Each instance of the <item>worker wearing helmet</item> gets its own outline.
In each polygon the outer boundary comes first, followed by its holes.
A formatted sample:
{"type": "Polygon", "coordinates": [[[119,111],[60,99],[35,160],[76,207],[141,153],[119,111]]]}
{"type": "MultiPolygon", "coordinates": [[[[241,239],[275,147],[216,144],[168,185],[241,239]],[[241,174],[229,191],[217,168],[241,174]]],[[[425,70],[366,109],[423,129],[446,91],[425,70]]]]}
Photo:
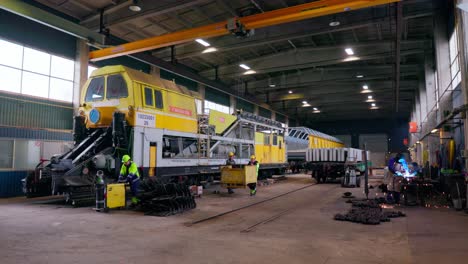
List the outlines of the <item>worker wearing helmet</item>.
{"type": "MultiPolygon", "coordinates": [[[[259,166],[260,166],[259,162],[257,160],[256,162],[256,157],[253,155],[250,156],[250,160],[248,164],[248,165],[255,166],[256,166],[256,170],[257,178],[258,179],[259,166]]],[[[250,195],[252,196],[256,195],[257,190],[256,189],[256,183],[252,183],[248,184],[248,186],[250,189],[250,195]]]]}
{"type": "Polygon", "coordinates": [[[130,184],[130,187],[132,196],[131,200],[132,202],[133,207],[134,206],[138,203],[138,199],[136,196],[139,188],[140,180],[140,176],[138,170],[137,164],[131,160],[130,156],[125,154],[122,158],[122,164],[120,172],[119,181],[120,182],[126,182],[130,184]]]}
{"type": "MultiPolygon", "coordinates": [[[[229,152],[228,157],[228,159],[226,161],[226,165],[235,165],[236,163],[234,159],[234,154],[233,152],[229,152]]],[[[229,194],[233,194],[234,192],[232,188],[228,188],[228,192],[229,194]]]]}

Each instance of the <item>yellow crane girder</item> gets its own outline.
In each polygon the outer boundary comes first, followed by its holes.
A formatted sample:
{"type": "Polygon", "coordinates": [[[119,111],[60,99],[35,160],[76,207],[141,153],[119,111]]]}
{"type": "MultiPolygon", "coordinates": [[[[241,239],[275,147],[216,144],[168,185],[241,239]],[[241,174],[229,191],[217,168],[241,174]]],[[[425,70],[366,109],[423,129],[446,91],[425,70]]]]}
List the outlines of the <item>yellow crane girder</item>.
{"type": "MultiPolygon", "coordinates": [[[[247,29],[255,29],[296,21],[327,15],[356,10],[401,1],[399,0],[322,0],[266,12],[245,17],[235,18],[247,29]]],[[[230,34],[230,31],[226,28],[227,22],[223,21],[203,26],[166,34],[145,39],[127,43],[120,45],[90,52],[88,57],[92,61],[97,61],[140,52],[179,44],[191,41],[200,38],[205,39],[230,34]]]]}

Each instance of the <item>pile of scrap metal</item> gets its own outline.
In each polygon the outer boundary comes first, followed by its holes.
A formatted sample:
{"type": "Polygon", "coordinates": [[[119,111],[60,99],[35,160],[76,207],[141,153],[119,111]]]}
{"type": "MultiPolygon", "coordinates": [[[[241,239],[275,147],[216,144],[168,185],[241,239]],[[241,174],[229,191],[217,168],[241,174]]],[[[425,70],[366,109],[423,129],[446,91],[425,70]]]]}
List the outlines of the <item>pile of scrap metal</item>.
{"type": "Polygon", "coordinates": [[[352,201],[352,208],[345,214],[336,214],[334,217],[335,220],[340,221],[347,221],[371,225],[377,225],[381,222],[389,222],[391,218],[402,217],[406,216],[403,212],[399,211],[384,210],[381,205],[379,200],[364,200],[362,201],[352,201]]]}
{"type": "Polygon", "coordinates": [[[152,178],[148,178],[140,184],[140,190],[138,196],[140,203],[139,209],[145,213],[145,215],[162,216],[168,216],[184,212],[188,210],[196,208],[196,203],[189,189],[188,185],[176,183],[163,184],[152,178]]]}

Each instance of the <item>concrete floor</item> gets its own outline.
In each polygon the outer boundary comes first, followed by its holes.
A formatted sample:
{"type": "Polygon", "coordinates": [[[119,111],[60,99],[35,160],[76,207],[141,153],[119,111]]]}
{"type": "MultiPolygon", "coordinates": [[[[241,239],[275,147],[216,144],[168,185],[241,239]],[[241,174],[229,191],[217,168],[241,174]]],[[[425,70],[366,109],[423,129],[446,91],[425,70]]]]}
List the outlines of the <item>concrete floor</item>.
{"type": "Polygon", "coordinates": [[[395,219],[377,226],[369,226],[331,220],[335,213],[346,211],[349,207],[341,196],[342,192],[351,190],[355,195],[362,196],[362,190],[341,188],[336,184],[315,185],[263,203],[194,225],[189,224],[197,220],[259,201],[300,188],[312,183],[308,175],[296,175],[276,184],[259,188],[258,196],[249,197],[247,190],[237,190],[234,195],[208,193],[198,200],[198,208],[182,215],[161,218],[146,216],[130,211],[113,211],[109,214],[97,213],[89,208],[68,208],[55,205],[45,205],[31,204],[31,200],[19,199],[0,200],[0,263],[202,263],[324,263],[328,264],[343,263],[468,263],[468,215],[449,209],[407,208],[398,209],[407,213],[408,217],[395,219]]]}

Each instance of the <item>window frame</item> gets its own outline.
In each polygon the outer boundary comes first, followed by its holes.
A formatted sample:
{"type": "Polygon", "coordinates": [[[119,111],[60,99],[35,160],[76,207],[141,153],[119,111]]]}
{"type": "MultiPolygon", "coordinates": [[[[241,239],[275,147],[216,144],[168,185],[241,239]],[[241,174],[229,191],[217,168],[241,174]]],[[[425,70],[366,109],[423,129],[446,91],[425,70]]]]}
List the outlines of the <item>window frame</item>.
{"type": "MultiPolygon", "coordinates": [[[[105,76],[98,76],[91,78],[91,79],[87,88],[84,99],[85,102],[96,102],[103,101],[106,96],[106,90],[105,86],[106,84],[106,80],[105,76]],[[88,98],[89,87],[90,88],[92,82],[97,79],[102,79],[103,81],[103,94],[100,100],[95,100],[92,98],[91,97],[91,100],[86,99],[88,98]]],[[[92,95],[90,96],[92,97],[92,95]]]]}
{"type": "Polygon", "coordinates": [[[159,109],[163,109],[164,107],[164,102],[163,95],[161,90],[153,89],[153,99],[154,97],[155,108],[159,109]]]}
{"type": "Polygon", "coordinates": [[[119,99],[124,98],[128,98],[129,94],[128,85],[123,75],[119,73],[115,74],[109,75],[106,76],[105,93],[105,99],[108,100],[119,99]],[[109,77],[120,76],[122,80],[125,85],[126,94],[127,95],[123,96],[120,94],[121,90],[120,92],[119,90],[119,95],[115,97],[109,97],[108,88],[109,90],[109,77]]]}
{"type": "Polygon", "coordinates": [[[155,90],[149,87],[143,86],[143,102],[145,107],[151,108],[155,108],[154,91],[155,90]],[[151,105],[147,104],[147,96],[146,92],[148,89],[151,95],[151,105]]]}
{"type": "MultiPolygon", "coordinates": [[[[19,91],[15,89],[15,91],[3,89],[0,91],[10,93],[22,95],[29,97],[42,98],[60,102],[73,103],[74,95],[73,91],[70,97],[59,99],[51,97],[51,85],[52,79],[57,79],[61,81],[68,82],[73,87],[75,76],[74,68],[71,70],[71,65],[76,63],[75,59],[48,52],[22,43],[8,40],[0,37],[0,41],[6,44],[6,48],[7,52],[10,51],[9,46],[14,54],[22,53],[18,60],[14,61],[5,60],[0,63],[0,65],[20,72],[20,84],[19,91]],[[27,74],[33,74],[46,77],[48,80],[47,92],[39,93],[41,94],[24,93],[25,89],[23,83],[25,83],[24,76],[27,74]],[[63,69],[60,64],[66,61],[67,63],[66,72],[56,71],[58,66],[62,71],[63,69]],[[41,56],[42,58],[39,62],[33,63],[35,60],[26,55],[41,56]],[[60,63],[56,63],[58,59],[60,63]]],[[[8,55],[7,58],[12,59],[8,55]]]]}

